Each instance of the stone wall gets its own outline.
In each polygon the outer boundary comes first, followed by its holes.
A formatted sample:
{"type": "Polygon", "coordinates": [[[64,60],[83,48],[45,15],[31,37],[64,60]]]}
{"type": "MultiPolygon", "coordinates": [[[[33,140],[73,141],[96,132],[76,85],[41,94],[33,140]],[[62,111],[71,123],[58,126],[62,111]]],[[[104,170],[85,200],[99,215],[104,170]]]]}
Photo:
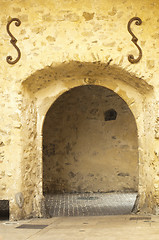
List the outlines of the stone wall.
{"type": "Polygon", "coordinates": [[[158,165],[159,148],[158,139],[158,106],[159,98],[158,83],[159,69],[158,65],[159,53],[158,49],[159,43],[159,19],[158,15],[159,5],[158,0],[127,0],[105,1],[73,0],[67,1],[43,0],[0,0],[0,12],[0,44],[1,48],[0,55],[0,74],[1,78],[0,91],[0,108],[1,112],[0,137],[0,199],[9,201],[11,219],[18,219],[31,216],[41,216],[43,171],[42,156],[43,124],[47,113],[50,107],[60,95],[72,88],[84,85],[98,85],[110,89],[120,96],[127,104],[134,116],[138,130],[139,174],[139,183],[138,187],[139,199],[137,207],[140,212],[158,213],[159,205],[159,188],[158,165]],[[139,26],[132,22],[132,30],[138,39],[138,43],[142,50],[142,57],[139,63],[131,64],[128,60],[128,55],[132,53],[136,59],[139,53],[137,48],[131,41],[132,37],[127,30],[127,23],[134,15],[142,18],[143,24],[139,26]],[[10,30],[17,40],[17,45],[21,51],[21,57],[17,64],[9,65],[6,61],[6,57],[10,55],[16,60],[17,52],[10,42],[10,38],[6,30],[7,22],[14,17],[18,17],[22,24],[18,27],[12,23],[10,30]]]}
{"type": "Polygon", "coordinates": [[[65,93],[56,100],[47,113],[43,128],[43,181],[44,193],[51,194],[51,193],[76,192],[98,192],[121,191],[138,191],[138,144],[136,123],[134,117],[126,103],[114,92],[102,87],[89,85],[75,88],[65,93]]]}

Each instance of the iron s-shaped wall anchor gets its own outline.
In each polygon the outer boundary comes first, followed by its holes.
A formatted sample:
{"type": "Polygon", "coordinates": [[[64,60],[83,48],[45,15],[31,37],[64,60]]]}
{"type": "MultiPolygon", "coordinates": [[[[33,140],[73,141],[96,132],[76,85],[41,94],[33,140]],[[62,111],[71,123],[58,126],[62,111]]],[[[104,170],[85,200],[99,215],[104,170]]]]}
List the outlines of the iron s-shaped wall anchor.
{"type": "Polygon", "coordinates": [[[127,28],[129,32],[132,36],[132,40],[131,41],[135,44],[139,51],[139,55],[138,58],[135,59],[133,55],[131,53],[128,57],[128,59],[130,63],[135,64],[133,63],[138,63],[142,57],[142,51],[140,47],[137,43],[138,39],[134,34],[131,29],[131,24],[133,21],[137,21],[135,23],[136,25],[140,25],[142,24],[142,20],[138,17],[133,17],[133,19],[132,17],[128,23],[127,28]]]}
{"type": "Polygon", "coordinates": [[[17,39],[11,34],[13,33],[11,33],[9,28],[11,23],[14,22],[15,22],[15,24],[17,27],[21,25],[21,21],[17,18],[12,18],[8,23],[6,29],[7,27],[7,31],[9,35],[11,38],[10,43],[14,46],[17,51],[18,55],[16,59],[12,61],[13,57],[12,59],[12,56],[8,56],[7,55],[6,60],[9,64],[13,64],[12,65],[18,62],[21,56],[21,54],[20,49],[17,47],[16,42],[17,44],[17,39]]]}

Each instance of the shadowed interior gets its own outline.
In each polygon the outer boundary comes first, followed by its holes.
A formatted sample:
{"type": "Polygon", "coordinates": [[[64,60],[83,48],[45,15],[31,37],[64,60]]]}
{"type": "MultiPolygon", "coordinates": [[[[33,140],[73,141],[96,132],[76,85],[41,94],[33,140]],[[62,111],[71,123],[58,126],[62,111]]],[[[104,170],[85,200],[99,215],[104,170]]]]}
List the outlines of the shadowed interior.
{"type": "Polygon", "coordinates": [[[129,192],[136,192],[138,188],[138,153],[137,130],[134,117],[127,104],[114,92],[106,88],[98,86],[87,85],[74,88],[60,96],[51,107],[47,113],[43,128],[43,188],[44,194],[80,192],[108,192],[112,191],[129,192]]]}

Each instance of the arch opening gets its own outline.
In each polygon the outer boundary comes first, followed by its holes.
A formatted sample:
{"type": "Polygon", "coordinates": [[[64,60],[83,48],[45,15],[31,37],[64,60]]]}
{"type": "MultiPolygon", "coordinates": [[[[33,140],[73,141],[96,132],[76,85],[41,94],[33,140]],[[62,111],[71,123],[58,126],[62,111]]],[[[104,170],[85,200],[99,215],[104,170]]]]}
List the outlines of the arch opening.
{"type": "MultiPolygon", "coordinates": [[[[132,113],[128,106],[122,98],[111,90],[104,87],[91,85],[82,86],[76,87],[62,94],[52,105],[46,115],[43,127],[43,190],[46,200],[47,210],[51,201],[53,205],[54,196],[62,196],[70,194],[76,194],[79,201],[100,198],[101,195],[104,200],[105,193],[111,193],[130,194],[134,202],[138,188],[138,146],[136,122],[132,113]]],[[[56,209],[49,209],[49,216],[55,216],[56,209]]]]}

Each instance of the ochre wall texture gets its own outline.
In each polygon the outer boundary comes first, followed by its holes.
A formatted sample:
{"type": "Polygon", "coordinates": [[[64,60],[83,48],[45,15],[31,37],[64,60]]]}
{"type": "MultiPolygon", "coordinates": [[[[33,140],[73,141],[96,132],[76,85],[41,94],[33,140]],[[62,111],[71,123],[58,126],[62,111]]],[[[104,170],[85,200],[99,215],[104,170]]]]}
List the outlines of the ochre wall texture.
{"type": "MultiPolygon", "coordinates": [[[[97,0],[71,0],[67,1],[63,0],[13,0],[0,0],[0,74],[1,78],[0,91],[0,109],[1,113],[0,136],[0,200],[9,200],[10,206],[10,219],[19,219],[33,216],[38,217],[42,216],[43,194],[43,185],[45,177],[43,174],[45,162],[43,151],[43,141],[45,141],[43,134],[48,129],[45,125],[48,120],[46,116],[49,109],[53,108],[59,100],[62,94],[76,87],[90,85],[100,86],[111,90],[124,100],[129,110],[131,122],[138,129],[133,132],[128,128],[131,134],[136,134],[138,140],[128,139],[129,151],[134,145],[134,151],[131,151],[138,166],[134,163],[139,172],[137,212],[159,214],[159,137],[159,86],[158,82],[159,76],[159,15],[159,0],[97,0]],[[135,25],[134,21],[131,26],[132,30],[137,37],[143,54],[141,60],[136,64],[131,64],[128,60],[128,55],[132,53],[136,59],[139,53],[137,48],[131,41],[132,37],[127,30],[128,21],[134,16],[142,18],[142,25],[135,25]],[[6,62],[6,57],[11,55],[14,60],[17,56],[17,52],[10,42],[10,38],[6,30],[6,26],[9,20],[15,17],[21,19],[21,24],[18,28],[13,22],[9,28],[17,40],[17,45],[21,51],[21,58],[16,64],[11,65],[6,62]]],[[[125,112],[118,119],[107,124],[114,124],[125,119],[125,112]]],[[[84,127],[90,128],[94,124],[93,120],[89,120],[84,127]]],[[[97,121],[102,131],[106,126],[106,122],[104,122],[105,127],[100,125],[101,114],[97,121]]],[[[89,98],[85,106],[89,107],[92,102],[89,98]]],[[[97,151],[104,155],[104,150],[98,148],[97,151]]],[[[133,176],[129,171],[119,171],[119,173],[127,173],[133,176]]],[[[100,134],[94,126],[94,132],[98,135],[100,134]]],[[[111,140],[112,147],[117,139],[111,140]]],[[[82,131],[81,120],[78,127],[82,131]]],[[[132,138],[132,136],[125,136],[125,139],[132,138]]],[[[69,172],[76,174],[71,168],[69,172]]],[[[123,160],[121,151],[119,157],[123,160]]],[[[71,167],[67,164],[65,170],[71,167]]],[[[121,145],[116,147],[121,150],[121,145]]],[[[115,132],[116,126],[112,126],[115,132]]],[[[53,128],[49,134],[53,134],[53,128]]],[[[131,177],[126,175],[124,179],[131,177]]],[[[88,130],[93,134],[93,130],[88,130]]],[[[105,146],[102,141],[101,146],[105,146]]],[[[104,158],[100,154],[100,159],[104,158]]],[[[110,169],[116,173],[115,169],[110,169]]]]}
{"type": "Polygon", "coordinates": [[[125,102],[114,92],[102,87],[89,85],[75,88],[67,92],[60,96],[48,111],[43,128],[43,172],[44,194],[71,192],[95,192],[126,191],[133,192],[138,190],[138,144],[136,123],[133,115],[125,102]],[[114,110],[118,113],[116,119],[111,121],[111,116],[105,119],[105,113],[114,110]]]}

